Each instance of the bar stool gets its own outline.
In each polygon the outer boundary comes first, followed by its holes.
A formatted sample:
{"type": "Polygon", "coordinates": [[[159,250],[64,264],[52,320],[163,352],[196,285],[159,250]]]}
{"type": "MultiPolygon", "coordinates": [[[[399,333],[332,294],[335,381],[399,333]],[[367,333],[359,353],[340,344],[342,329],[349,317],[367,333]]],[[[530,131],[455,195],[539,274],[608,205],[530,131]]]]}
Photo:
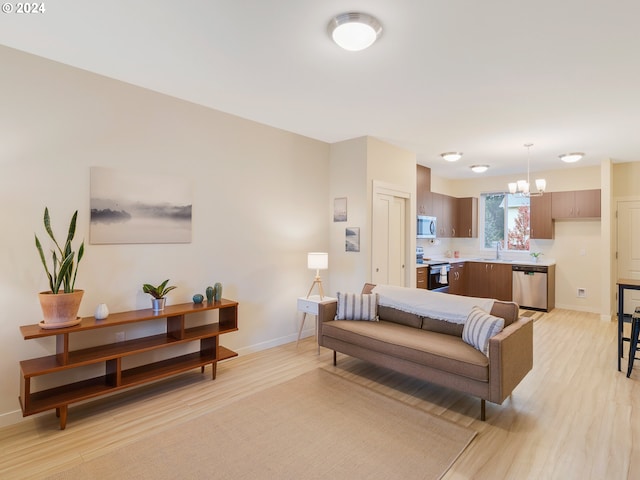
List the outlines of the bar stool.
{"type": "Polygon", "coordinates": [[[634,362],[636,353],[639,350],[638,347],[640,331],[640,307],[636,307],[634,314],[632,316],[632,325],[630,339],[629,358],[628,363],[627,378],[630,377],[634,362]]]}

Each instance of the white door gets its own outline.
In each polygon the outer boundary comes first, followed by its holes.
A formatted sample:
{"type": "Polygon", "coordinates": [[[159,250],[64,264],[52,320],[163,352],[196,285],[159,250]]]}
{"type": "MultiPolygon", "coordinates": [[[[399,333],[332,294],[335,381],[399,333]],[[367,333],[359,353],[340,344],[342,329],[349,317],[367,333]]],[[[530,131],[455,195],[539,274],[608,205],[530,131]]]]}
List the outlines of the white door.
{"type": "MultiPolygon", "coordinates": [[[[627,279],[640,279],[640,201],[618,201],[617,226],[617,266],[618,278],[627,279]]],[[[640,304],[640,291],[636,290],[625,290],[625,298],[624,313],[632,313],[640,304]]]]}
{"type": "Polygon", "coordinates": [[[374,197],[372,229],[372,283],[405,286],[405,234],[406,223],[405,219],[406,199],[388,194],[376,193],[374,197]]]}

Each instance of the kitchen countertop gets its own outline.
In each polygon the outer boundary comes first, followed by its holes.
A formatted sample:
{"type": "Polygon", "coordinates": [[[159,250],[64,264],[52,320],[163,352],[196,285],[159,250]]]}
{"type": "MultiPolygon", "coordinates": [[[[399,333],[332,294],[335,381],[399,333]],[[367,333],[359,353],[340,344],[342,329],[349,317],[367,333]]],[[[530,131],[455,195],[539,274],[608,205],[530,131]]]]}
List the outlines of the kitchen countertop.
{"type": "MultiPolygon", "coordinates": [[[[459,257],[459,258],[439,256],[432,257],[428,257],[432,260],[447,262],[451,263],[474,262],[495,263],[513,265],[533,265],[548,266],[557,264],[554,259],[546,260],[539,260],[536,262],[529,260],[512,259],[504,260],[497,260],[495,259],[476,256],[470,257],[459,257]]],[[[418,264],[417,262],[416,267],[426,267],[426,264],[418,264]]]]}

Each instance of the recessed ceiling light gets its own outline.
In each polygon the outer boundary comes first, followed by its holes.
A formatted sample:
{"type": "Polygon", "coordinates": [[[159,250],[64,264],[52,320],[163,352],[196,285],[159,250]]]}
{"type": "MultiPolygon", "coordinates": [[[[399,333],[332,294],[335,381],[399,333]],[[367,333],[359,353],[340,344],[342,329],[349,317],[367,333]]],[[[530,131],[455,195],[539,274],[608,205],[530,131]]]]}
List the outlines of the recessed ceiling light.
{"type": "Polygon", "coordinates": [[[489,167],[489,165],[474,165],[470,167],[473,172],[478,173],[483,173],[487,171],[489,167]]]}
{"type": "Polygon", "coordinates": [[[344,49],[351,51],[359,51],[367,48],[373,44],[381,34],[382,30],[382,26],[378,20],[370,15],[364,13],[352,12],[348,12],[335,17],[329,22],[328,31],[334,42],[344,49]]]}
{"type": "Polygon", "coordinates": [[[574,152],[570,153],[559,155],[559,158],[563,161],[567,163],[573,163],[578,161],[582,159],[585,155],[584,153],[578,152],[574,152]]]}
{"type": "Polygon", "coordinates": [[[445,160],[450,162],[454,162],[458,160],[462,157],[463,153],[461,152],[446,152],[441,154],[441,157],[445,160]]]}

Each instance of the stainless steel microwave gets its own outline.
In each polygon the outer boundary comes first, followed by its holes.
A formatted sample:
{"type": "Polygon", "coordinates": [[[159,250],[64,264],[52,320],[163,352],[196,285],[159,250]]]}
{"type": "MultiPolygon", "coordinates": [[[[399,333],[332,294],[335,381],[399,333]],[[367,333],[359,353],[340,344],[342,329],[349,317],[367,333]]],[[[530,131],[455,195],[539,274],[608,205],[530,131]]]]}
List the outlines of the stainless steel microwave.
{"type": "Polygon", "coordinates": [[[417,218],[417,238],[436,238],[437,227],[436,229],[437,220],[436,217],[428,216],[421,216],[420,214],[417,218]]]}

